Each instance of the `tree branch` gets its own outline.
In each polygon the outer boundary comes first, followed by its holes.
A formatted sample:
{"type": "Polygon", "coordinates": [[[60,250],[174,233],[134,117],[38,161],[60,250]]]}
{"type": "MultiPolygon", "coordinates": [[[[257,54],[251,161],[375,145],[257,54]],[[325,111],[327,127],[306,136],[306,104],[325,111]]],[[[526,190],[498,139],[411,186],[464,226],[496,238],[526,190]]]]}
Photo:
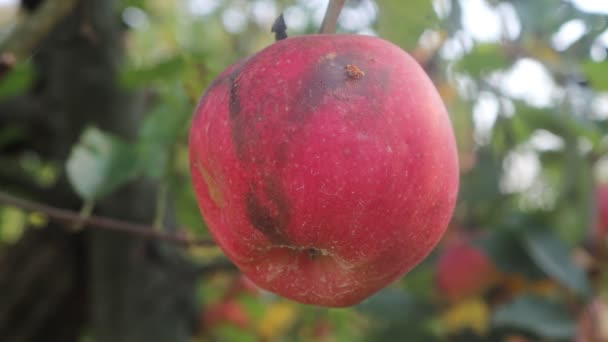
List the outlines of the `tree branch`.
{"type": "Polygon", "coordinates": [[[18,198],[7,193],[0,191],[0,203],[21,208],[28,211],[40,212],[46,214],[49,218],[66,223],[78,223],[83,225],[83,227],[88,227],[107,230],[134,235],[147,239],[167,242],[188,247],[189,246],[207,247],[216,246],[215,242],[211,240],[201,240],[191,239],[175,234],[171,234],[156,230],[151,226],[122,221],[106,217],[98,216],[81,217],[79,213],[72,211],[53,207],[18,198]]]}
{"type": "Polygon", "coordinates": [[[345,2],[345,0],[330,0],[319,32],[321,34],[332,34],[336,32],[337,26],[337,21],[340,13],[345,2]]]}
{"type": "Polygon", "coordinates": [[[20,23],[12,32],[9,37],[4,40],[0,46],[0,81],[11,70],[13,66],[30,55],[32,51],[54,26],[60,20],[68,14],[75,6],[78,0],[49,0],[43,2],[39,8],[20,23]]]}

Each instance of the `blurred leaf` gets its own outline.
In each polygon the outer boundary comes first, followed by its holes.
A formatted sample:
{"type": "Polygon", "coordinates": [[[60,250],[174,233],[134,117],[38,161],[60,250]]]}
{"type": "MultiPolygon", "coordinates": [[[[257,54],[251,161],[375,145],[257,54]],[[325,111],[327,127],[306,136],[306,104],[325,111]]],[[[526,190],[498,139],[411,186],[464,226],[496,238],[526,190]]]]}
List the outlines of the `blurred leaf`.
{"type": "Polygon", "coordinates": [[[431,320],[434,316],[435,310],[429,303],[420,298],[398,289],[392,288],[387,288],[374,295],[355,307],[357,311],[361,312],[371,319],[375,323],[374,328],[371,333],[371,340],[378,341],[400,341],[404,340],[419,341],[433,341],[437,339],[432,333],[430,326],[431,320]]]}
{"type": "Polygon", "coordinates": [[[573,262],[570,252],[566,245],[549,232],[541,231],[528,231],[523,234],[522,239],[524,240],[528,254],[542,270],[568,288],[580,295],[587,297],[591,295],[592,290],[589,280],[586,275],[585,271],[573,262]]]}
{"type": "Polygon", "coordinates": [[[463,57],[457,64],[458,70],[467,72],[476,77],[480,77],[483,75],[496,70],[508,68],[509,62],[503,51],[503,47],[499,44],[479,44],[474,47],[472,51],[463,57]]]}
{"type": "Polygon", "coordinates": [[[285,333],[285,331],[293,325],[297,317],[297,309],[294,303],[282,300],[271,305],[258,323],[257,329],[260,335],[267,340],[273,340],[285,333]]]}
{"type": "Polygon", "coordinates": [[[18,241],[21,237],[26,229],[27,221],[27,216],[25,212],[20,209],[9,206],[4,207],[0,207],[0,242],[7,243],[14,243],[18,241]]]}
{"type": "Polygon", "coordinates": [[[13,96],[18,95],[22,93],[30,87],[33,81],[34,77],[34,72],[32,64],[28,62],[17,64],[5,77],[0,80],[0,99],[13,96]]]}
{"type": "Polygon", "coordinates": [[[564,307],[558,303],[538,296],[524,295],[507,304],[501,306],[497,308],[492,319],[494,325],[498,327],[505,327],[519,329],[539,335],[541,337],[553,339],[567,339],[572,338],[576,330],[576,321],[569,315],[564,307]]]}
{"type": "Polygon", "coordinates": [[[479,335],[483,335],[488,332],[490,319],[490,309],[481,297],[472,297],[457,303],[453,306],[449,307],[441,316],[442,322],[444,323],[446,331],[451,334],[454,333],[469,329],[475,332],[479,335]]]}
{"type": "Polygon", "coordinates": [[[392,288],[387,288],[367,299],[355,307],[358,311],[375,319],[378,319],[386,322],[397,321],[397,322],[407,320],[408,318],[422,318],[426,315],[432,314],[431,307],[420,299],[409,294],[401,290],[392,288]]]}
{"type": "Polygon", "coordinates": [[[462,198],[464,198],[469,202],[476,204],[487,204],[495,201],[502,196],[499,190],[499,178],[502,171],[502,163],[487,149],[478,149],[475,168],[468,174],[463,177],[462,181],[463,183],[460,189],[462,198]]]}
{"type": "Polygon", "coordinates": [[[551,36],[557,31],[562,24],[569,20],[574,18],[577,12],[572,10],[573,6],[569,6],[565,3],[556,2],[555,0],[537,0],[531,1],[509,0],[508,2],[512,3],[516,10],[521,22],[523,32],[537,37],[545,41],[550,40],[551,36]]]}
{"type": "Polygon", "coordinates": [[[110,135],[95,128],[88,128],[82,134],[80,140],[73,148],[66,164],[68,179],[76,192],[81,198],[91,201],[107,195],[136,176],[139,167],[136,150],[116,137],[110,135]]]}
{"type": "Polygon", "coordinates": [[[254,332],[230,325],[224,324],[217,328],[213,335],[212,341],[218,341],[251,342],[259,342],[259,336],[254,332]]]}
{"type": "Polygon", "coordinates": [[[121,78],[122,84],[127,87],[133,88],[135,87],[148,86],[152,83],[157,81],[166,82],[171,79],[179,77],[184,69],[184,59],[181,55],[177,55],[168,58],[154,65],[147,67],[136,68],[134,67],[128,68],[122,71],[121,78]]]}
{"type": "Polygon", "coordinates": [[[378,31],[380,36],[406,49],[411,49],[415,47],[421,34],[427,29],[432,27],[438,23],[436,14],[433,9],[432,2],[427,0],[409,0],[406,7],[402,0],[384,0],[380,7],[378,25],[378,31]],[[399,29],[394,28],[399,27],[399,29]]]}
{"type": "Polygon", "coordinates": [[[190,104],[181,87],[177,83],[169,92],[169,94],[165,94],[163,102],[157,105],[146,118],[143,123],[139,132],[139,137],[137,145],[137,151],[144,171],[147,176],[153,178],[159,178],[166,174],[172,157],[175,153],[174,149],[176,144],[182,136],[187,136],[189,120],[192,114],[193,109],[190,104]]]}
{"type": "Polygon", "coordinates": [[[517,135],[518,143],[522,142],[530,137],[532,133],[540,129],[545,130],[564,138],[582,136],[587,137],[594,144],[598,143],[601,139],[601,133],[595,125],[587,119],[583,117],[577,117],[569,113],[564,113],[554,109],[536,108],[527,105],[517,101],[516,106],[516,114],[511,120],[514,131],[517,135]]]}
{"type": "MultiPolygon", "coordinates": [[[[516,233],[504,231],[494,231],[489,234],[487,238],[478,240],[476,244],[485,250],[502,272],[514,274],[519,274],[529,279],[540,279],[545,277],[542,271],[532,260],[526,252],[523,243],[516,233]]],[[[521,228],[525,229],[528,227],[524,226],[521,228]]]]}
{"type": "Polygon", "coordinates": [[[593,88],[599,91],[604,91],[608,90],[608,61],[599,62],[587,61],[582,64],[582,69],[583,73],[593,88]]]}

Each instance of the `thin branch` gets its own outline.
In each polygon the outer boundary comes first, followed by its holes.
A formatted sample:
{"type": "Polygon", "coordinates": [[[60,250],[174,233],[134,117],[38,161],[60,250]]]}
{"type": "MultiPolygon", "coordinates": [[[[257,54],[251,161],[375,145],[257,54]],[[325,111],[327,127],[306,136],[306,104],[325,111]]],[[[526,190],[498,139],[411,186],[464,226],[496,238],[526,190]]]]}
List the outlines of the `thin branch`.
{"type": "Polygon", "coordinates": [[[235,272],[239,271],[238,269],[230,260],[222,258],[213,262],[195,267],[195,273],[198,275],[202,275],[206,276],[218,273],[227,272],[235,272]]]}
{"type": "Polygon", "coordinates": [[[2,43],[0,47],[0,80],[12,69],[15,64],[30,56],[32,52],[39,43],[56,24],[74,8],[78,0],[51,0],[43,2],[39,8],[23,20],[2,43]]]}
{"type": "Polygon", "coordinates": [[[284,19],[283,13],[281,13],[277,19],[274,22],[271,28],[271,32],[275,34],[275,41],[277,41],[285,39],[288,37],[287,32],[287,27],[286,23],[284,19]]]}
{"type": "Polygon", "coordinates": [[[0,191],[0,203],[24,209],[24,210],[45,213],[49,218],[66,223],[78,223],[88,227],[135,235],[146,239],[162,241],[188,247],[189,246],[207,247],[216,246],[215,242],[211,240],[198,240],[185,237],[156,230],[151,226],[122,221],[106,217],[98,216],[91,216],[84,218],[77,212],[53,207],[19,198],[4,192],[0,191]]]}
{"type": "Polygon", "coordinates": [[[337,21],[343,6],[346,0],[330,0],[319,32],[321,34],[332,34],[336,32],[337,26],[337,21]]]}

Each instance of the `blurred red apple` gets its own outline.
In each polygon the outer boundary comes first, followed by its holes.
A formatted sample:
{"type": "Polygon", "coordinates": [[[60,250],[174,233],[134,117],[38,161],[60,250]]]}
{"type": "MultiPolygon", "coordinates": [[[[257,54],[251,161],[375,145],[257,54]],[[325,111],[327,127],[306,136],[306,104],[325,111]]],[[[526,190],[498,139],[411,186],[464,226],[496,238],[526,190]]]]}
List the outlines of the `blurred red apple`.
{"type": "Polygon", "coordinates": [[[221,301],[207,308],[202,317],[202,324],[205,329],[209,329],[224,324],[229,324],[241,328],[246,328],[249,324],[250,321],[249,316],[238,301],[230,298],[229,300],[221,301]]]}
{"type": "Polygon", "coordinates": [[[594,239],[601,240],[606,240],[608,237],[608,184],[601,184],[596,190],[596,201],[597,215],[596,230],[595,234],[594,239]]]}
{"type": "Polygon", "coordinates": [[[437,288],[441,296],[452,302],[458,301],[472,295],[480,294],[494,284],[497,279],[498,272],[494,264],[482,250],[468,241],[464,240],[459,240],[446,245],[439,257],[436,268],[436,280],[437,288]]]}
{"type": "Polygon", "coordinates": [[[375,37],[348,35],[312,35],[282,40],[229,68],[210,85],[197,107],[190,134],[191,171],[199,205],[214,238],[230,259],[258,286],[302,303],[339,307],[356,304],[405,274],[430,253],[444,232],[452,214],[458,191],[458,161],[453,131],[444,106],[433,84],[415,60],[395,45],[375,37]]]}

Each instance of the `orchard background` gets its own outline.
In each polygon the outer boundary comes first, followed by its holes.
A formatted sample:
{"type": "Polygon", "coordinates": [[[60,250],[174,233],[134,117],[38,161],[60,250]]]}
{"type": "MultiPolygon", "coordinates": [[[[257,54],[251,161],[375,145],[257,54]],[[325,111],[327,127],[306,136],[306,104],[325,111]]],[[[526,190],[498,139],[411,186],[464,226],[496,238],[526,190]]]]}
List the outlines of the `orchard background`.
{"type": "Polygon", "coordinates": [[[338,32],[377,35],[407,49],[432,77],[450,113],[458,142],[462,183],[456,210],[447,234],[435,251],[408,275],[361,304],[348,309],[327,309],[296,304],[250,286],[212,243],[196,204],[188,170],[187,133],[194,108],[205,87],[227,66],[273,43],[272,23],[283,11],[290,36],[317,32],[328,1],[272,0],[65,0],[19,1],[1,0],[0,7],[0,341],[602,341],[608,341],[608,190],[601,185],[608,182],[608,2],[601,0],[376,0],[347,0],[338,22],[338,32]]]}

